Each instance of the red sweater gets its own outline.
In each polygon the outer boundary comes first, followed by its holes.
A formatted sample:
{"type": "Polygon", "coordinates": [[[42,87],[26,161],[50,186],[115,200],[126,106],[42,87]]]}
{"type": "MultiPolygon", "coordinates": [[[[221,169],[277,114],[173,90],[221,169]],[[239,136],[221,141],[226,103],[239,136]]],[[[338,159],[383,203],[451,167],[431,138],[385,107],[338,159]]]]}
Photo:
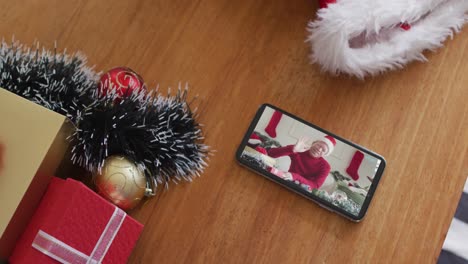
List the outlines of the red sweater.
{"type": "Polygon", "coordinates": [[[274,158],[285,156],[289,156],[291,160],[289,171],[293,176],[293,179],[298,181],[301,183],[309,185],[312,189],[316,189],[320,188],[328,175],[331,169],[329,164],[323,157],[315,158],[310,155],[308,151],[300,153],[293,152],[294,145],[288,145],[288,146],[276,148],[272,148],[268,149],[268,155],[274,158]]]}

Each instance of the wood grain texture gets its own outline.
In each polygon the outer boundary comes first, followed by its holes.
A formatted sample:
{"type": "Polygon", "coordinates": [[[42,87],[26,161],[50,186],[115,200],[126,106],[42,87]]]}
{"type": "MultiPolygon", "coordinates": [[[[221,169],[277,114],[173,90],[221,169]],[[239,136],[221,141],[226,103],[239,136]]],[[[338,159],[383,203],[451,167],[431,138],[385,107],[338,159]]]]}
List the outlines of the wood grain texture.
{"type": "Polygon", "coordinates": [[[217,152],[203,176],[190,184],[174,185],[131,214],[146,226],[129,263],[434,263],[437,258],[468,172],[468,63],[468,29],[446,42],[446,46],[434,53],[428,53],[429,63],[413,63],[402,70],[361,81],[346,77],[334,77],[321,73],[319,67],[308,63],[309,48],[304,42],[306,36],[305,25],[314,16],[317,6],[313,0],[284,1],[244,0],[103,1],[2,0],[0,12],[0,32],[7,40],[12,36],[26,44],[38,40],[49,48],[57,40],[59,48],[83,52],[98,71],[125,64],[137,71],[151,84],[159,83],[161,89],[177,86],[179,81],[189,83],[191,96],[200,96],[201,122],[205,124],[206,140],[217,152]],[[269,102],[354,142],[380,153],[387,159],[388,166],[366,217],[361,224],[352,223],[239,166],[234,159],[235,151],[258,106],[265,102],[269,102]]]}

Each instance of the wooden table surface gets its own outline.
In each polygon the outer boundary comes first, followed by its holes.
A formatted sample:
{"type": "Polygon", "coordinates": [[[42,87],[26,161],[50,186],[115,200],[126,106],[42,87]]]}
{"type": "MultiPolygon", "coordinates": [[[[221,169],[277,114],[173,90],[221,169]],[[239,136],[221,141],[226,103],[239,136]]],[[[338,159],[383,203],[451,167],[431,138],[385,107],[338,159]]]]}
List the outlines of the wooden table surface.
{"type": "Polygon", "coordinates": [[[159,83],[162,90],[188,81],[191,96],[199,95],[201,110],[200,122],[205,123],[206,143],[217,151],[205,173],[192,183],[174,185],[131,214],[145,225],[144,231],[130,259],[130,263],[430,263],[436,261],[468,173],[468,49],[468,28],[445,43],[445,47],[427,55],[429,63],[413,63],[401,70],[362,81],[347,77],[332,77],[321,72],[318,66],[309,64],[305,25],[314,15],[318,5],[312,0],[285,1],[231,0],[115,1],[2,0],[0,31],[5,39],[13,37],[28,45],[37,40],[50,49],[56,39],[60,49],[83,52],[98,71],[121,65],[129,66],[138,72],[152,85],[159,83]],[[258,106],[265,102],[269,102],[337,134],[383,155],[389,164],[364,221],[358,224],[350,222],[239,166],[234,159],[235,151],[258,106]]]}

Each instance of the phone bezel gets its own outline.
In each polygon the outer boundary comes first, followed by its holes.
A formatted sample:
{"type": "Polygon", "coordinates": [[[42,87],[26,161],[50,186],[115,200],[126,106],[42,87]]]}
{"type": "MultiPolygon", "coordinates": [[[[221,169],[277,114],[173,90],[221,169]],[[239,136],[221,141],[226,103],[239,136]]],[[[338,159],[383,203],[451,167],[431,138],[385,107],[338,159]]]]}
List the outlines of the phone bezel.
{"type": "Polygon", "coordinates": [[[320,206],[330,210],[351,220],[357,222],[361,221],[367,213],[368,209],[386,166],[386,161],[382,156],[359,145],[343,138],[333,133],[304,120],[303,119],[277,107],[267,103],[261,105],[256,114],[243,138],[241,143],[236,152],[236,159],[240,164],[269,179],[306,198],[315,202],[320,206]],[[334,138],[343,142],[363,152],[380,160],[380,165],[375,175],[367,195],[359,213],[357,216],[339,207],[308,192],[300,187],[296,184],[289,181],[284,180],[281,178],[250,164],[241,158],[242,153],[249,139],[266,107],[269,107],[282,113],[300,122],[326,134],[333,136],[334,138]]]}

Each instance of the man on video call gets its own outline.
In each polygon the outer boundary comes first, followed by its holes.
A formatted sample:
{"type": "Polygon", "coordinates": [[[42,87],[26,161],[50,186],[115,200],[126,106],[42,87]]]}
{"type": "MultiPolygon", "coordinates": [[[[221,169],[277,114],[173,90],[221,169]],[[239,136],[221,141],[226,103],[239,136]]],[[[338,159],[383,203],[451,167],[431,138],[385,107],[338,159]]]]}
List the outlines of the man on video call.
{"type": "Polygon", "coordinates": [[[323,139],[317,140],[311,143],[308,138],[300,138],[296,144],[283,147],[266,149],[268,156],[275,158],[285,156],[289,156],[291,160],[290,169],[286,172],[274,168],[269,168],[270,172],[286,180],[297,182],[303,185],[307,185],[309,190],[320,188],[331,170],[329,163],[323,157],[330,155],[333,149],[336,144],[336,140],[327,134],[323,139]]]}

